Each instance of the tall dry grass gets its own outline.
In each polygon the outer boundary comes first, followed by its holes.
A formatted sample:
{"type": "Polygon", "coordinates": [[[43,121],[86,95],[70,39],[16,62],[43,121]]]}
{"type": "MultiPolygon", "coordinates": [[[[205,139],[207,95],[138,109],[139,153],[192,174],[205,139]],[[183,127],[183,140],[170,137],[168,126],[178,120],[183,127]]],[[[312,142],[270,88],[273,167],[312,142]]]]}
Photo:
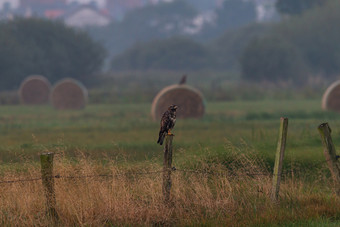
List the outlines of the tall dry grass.
{"type": "MultiPolygon", "coordinates": [[[[281,187],[281,202],[277,206],[270,201],[271,177],[262,161],[254,158],[250,155],[243,154],[227,165],[209,163],[203,160],[197,160],[197,172],[191,172],[180,169],[172,174],[173,181],[171,195],[171,204],[168,206],[163,203],[162,190],[162,173],[148,173],[162,168],[158,164],[152,164],[119,166],[113,161],[105,165],[99,164],[84,157],[80,158],[75,162],[63,157],[56,157],[54,172],[62,176],[90,176],[102,174],[114,175],[114,177],[61,178],[55,179],[56,198],[59,220],[55,224],[46,214],[44,191],[40,181],[0,184],[0,225],[5,226],[140,226],[186,226],[202,224],[206,225],[229,226],[246,226],[272,223],[281,224],[286,222],[321,218],[340,219],[340,200],[331,191],[332,183],[322,176],[317,182],[308,182],[291,176],[284,178],[281,187]]],[[[39,166],[32,164],[26,164],[22,167],[27,171],[9,170],[3,173],[0,180],[36,178],[40,176],[39,166]]]]}

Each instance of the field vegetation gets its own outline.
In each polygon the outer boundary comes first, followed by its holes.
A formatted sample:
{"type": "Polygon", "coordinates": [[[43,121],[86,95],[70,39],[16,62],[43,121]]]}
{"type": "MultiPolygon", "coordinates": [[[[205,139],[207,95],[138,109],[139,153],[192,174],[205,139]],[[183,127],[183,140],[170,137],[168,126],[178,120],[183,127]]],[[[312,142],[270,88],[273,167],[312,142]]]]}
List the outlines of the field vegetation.
{"type": "MultiPolygon", "coordinates": [[[[207,112],[203,119],[178,120],[174,132],[174,165],[178,170],[173,173],[171,208],[164,206],[162,195],[162,147],[156,144],[159,123],[152,121],[150,114],[150,104],[144,102],[136,103],[90,104],[84,111],[56,111],[47,106],[36,107],[22,106],[0,106],[0,116],[1,128],[0,137],[1,181],[24,179],[40,178],[39,154],[46,152],[56,152],[54,173],[63,177],[55,179],[57,206],[59,221],[55,225],[65,226],[132,225],[167,225],[192,226],[196,225],[259,226],[338,226],[340,218],[340,200],[334,193],[334,185],[324,160],[321,141],[316,127],[323,122],[329,122],[336,148],[340,129],[340,122],[337,113],[324,112],[320,108],[320,100],[314,98],[278,99],[274,97],[260,100],[242,100],[206,102],[207,112]],[[271,179],[279,126],[279,119],[282,115],[289,118],[288,141],[284,164],[284,173],[280,196],[280,202],[277,206],[270,201],[271,179]],[[92,176],[110,175],[106,177],[66,178],[69,176],[92,176]]],[[[45,201],[41,180],[33,181],[1,184],[0,213],[2,225],[20,225],[45,226],[52,223],[45,212],[45,201]]]]}
{"type": "Polygon", "coordinates": [[[83,31],[69,29],[59,22],[18,18],[0,24],[4,31],[0,36],[0,49],[3,66],[0,102],[0,226],[340,226],[340,199],[335,193],[336,186],[326,165],[321,140],[316,127],[327,121],[331,127],[335,147],[339,147],[340,126],[339,113],[321,111],[321,96],[340,70],[340,60],[334,52],[340,49],[337,21],[340,4],[334,0],[329,0],[319,6],[319,0],[296,13],[291,11],[293,3],[278,1],[278,10],[287,18],[276,23],[250,24],[255,21],[254,7],[247,1],[234,0],[225,2],[217,12],[216,26],[202,28],[202,34],[188,36],[183,32],[197,15],[196,10],[183,1],[175,1],[139,9],[126,15],[122,22],[113,23],[103,29],[87,28],[94,41],[83,31]],[[165,86],[173,84],[180,80],[183,72],[188,74],[188,83],[201,91],[206,99],[206,115],[200,119],[178,119],[174,132],[174,149],[171,197],[169,205],[164,203],[162,192],[162,176],[163,148],[156,143],[160,123],[152,120],[150,112],[153,97],[165,86]],[[67,76],[79,79],[89,90],[89,104],[83,111],[58,111],[49,106],[20,106],[16,90],[26,76],[37,73],[46,76],[52,83],[67,76]],[[284,161],[279,203],[273,203],[270,199],[272,177],[280,117],[289,117],[288,140],[284,161]],[[55,152],[54,173],[57,219],[53,220],[47,215],[44,191],[41,181],[39,155],[48,152],[55,152]],[[106,43],[105,48],[100,45],[100,41],[106,43]],[[106,49],[110,57],[105,59],[106,49]],[[170,23],[170,29],[163,30],[170,23]]]}

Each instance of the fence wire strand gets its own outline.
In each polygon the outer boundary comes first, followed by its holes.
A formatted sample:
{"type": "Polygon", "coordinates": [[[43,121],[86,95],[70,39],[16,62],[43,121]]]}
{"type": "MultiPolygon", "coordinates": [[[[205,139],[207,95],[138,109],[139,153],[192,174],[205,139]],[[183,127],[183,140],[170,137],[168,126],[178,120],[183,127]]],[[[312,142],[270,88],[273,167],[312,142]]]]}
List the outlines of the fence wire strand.
{"type": "MultiPolygon", "coordinates": [[[[179,169],[175,167],[170,168],[172,169],[165,169],[157,171],[141,172],[134,172],[118,174],[106,174],[88,175],[68,176],[64,176],[59,174],[52,176],[52,178],[59,179],[83,179],[88,178],[115,177],[119,177],[133,175],[149,175],[163,173],[170,170],[172,172],[180,172],[193,174],[197,174],[215,176],[224,176],[235,177],[246,176],[250,177],[261,176],[271,176],[274,174],[269,172],[248,173],[238,174],[233,172],[229,170],[225,170],[216,172],[210,170],[188,169],[179,169]]],[[[37,178],[10,180],[0,181],[0,184],[8,184],[24,182],[30,182],[42,180],[42,177],[37,177],[37,178]]],[[[326,163],[330,160],[325,160],[308,167],[312,169],[322,164],[326,163]]],[[[291,174],[293,170],[285,170],[280,176],[285,176],[291,174]]],[[[335,157],[338,160],[340,156],[339,155],[335,157]]]]}
{"type": "Polygon", "coordinates": [[[37,181],[42,179],[40,176],[39,178],[25,179],[14,180],[0,181],[0,184],[8,184],[13,183],[24,182],[37,181]]]}
{"type": "MultiPolygon", "coordinates": [[[[71,176],[73,175],[66,176],[58,174],[51,177],[51,178],[60,179],[79,179],[92,178],[111,177],[117,177],[133,175],[148,175],[162,173],[168,170],[160,170],[160,171],[140,172],[135,172],[119,174],[103,174],[89,175],[85,175],[71,176]]],[[[0,184],[13,183],[24,182],[37,181],[42,180],[42,177],[38,177],[36,178],[26,179],[10,180],[4,181],[0,181],[0,184]]]]}

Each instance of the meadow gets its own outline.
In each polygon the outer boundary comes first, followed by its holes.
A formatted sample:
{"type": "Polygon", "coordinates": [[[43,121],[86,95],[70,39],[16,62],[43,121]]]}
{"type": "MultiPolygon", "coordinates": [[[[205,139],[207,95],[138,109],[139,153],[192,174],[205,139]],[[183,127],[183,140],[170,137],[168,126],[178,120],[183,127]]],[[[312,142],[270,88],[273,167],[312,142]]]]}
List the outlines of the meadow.
{"type": "MultiPolygon", "coordinates": [[[[338,226],[340,222],[340,199],[334,193],[334,186],[324,160],[322,144],[317,129],[319,124],[327,121],[330,125],[335,146],[339,147],[340,123],[338,114],[320,110],[320,99],[284,99],[238,100],[206,103],[206,115],[201,119],[178,119],[174,131],[174,157],[173,164],[178,170],[173,173],[172,204],[171,209],[163,204],[161,189],[162,175],[156,172],[162,168],[163,148],[156,143],[160,123],[152,121],[150,114],[151,104],[142,102],[137,103],[91,104],[81,111],[57,111],[48,106],[0,106],[0,181],[40,177],[39,154],[45,152],[56,152],[54,172],[63,176],[110,174],[118,177],[112,177],[77,179],[56,179],[56,192],[59,221],[53,225],[66,226],[124,226],[128,225],[153,226],[216,226],[338,226]],[[288,139],[284,163],[284,175],[280,195],[280,204],[273,204],[269,199],[271,184],[271,173],[274,161],[279,127],[280,116],[289,117],[288,139]]],[[[11,226],[19,225],[40,226],[50,225],[51,221],[44,212],[45,206],[41,181],[1,184],[0,193],[0,214],[2,225],[11,226]]]]}

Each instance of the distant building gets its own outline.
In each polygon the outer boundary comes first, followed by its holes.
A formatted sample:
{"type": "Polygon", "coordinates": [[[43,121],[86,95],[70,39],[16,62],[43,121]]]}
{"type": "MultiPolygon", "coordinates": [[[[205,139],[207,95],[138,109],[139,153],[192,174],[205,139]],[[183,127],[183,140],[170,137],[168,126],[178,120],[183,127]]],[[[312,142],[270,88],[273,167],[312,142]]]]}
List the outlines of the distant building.
{"type": "Polygon", "coordinates": [[[89,5],[83,5],[76,9],[70,12],[69,12],[62,16],[64,21],[66,25],[73,27],[77,27],[96,26],[105,26],[109,24],[111,20],[110,19],[110,18],[101,11],[89,5]]]}

